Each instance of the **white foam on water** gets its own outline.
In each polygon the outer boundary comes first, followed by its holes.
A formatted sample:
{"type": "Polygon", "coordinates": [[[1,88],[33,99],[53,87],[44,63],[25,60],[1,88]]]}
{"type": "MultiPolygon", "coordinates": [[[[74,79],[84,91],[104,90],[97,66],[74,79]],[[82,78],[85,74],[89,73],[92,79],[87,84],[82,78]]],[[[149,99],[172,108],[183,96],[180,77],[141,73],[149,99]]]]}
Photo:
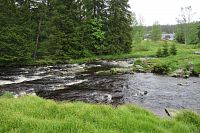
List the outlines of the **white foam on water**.
{"type": "Polygon", "coordinates": [[[14,97],[15,98],[17,98],[28,95],[29,96],[36,96],[36,93],[35,92],[29,93],[28,93],[24,91],[25,92],[20,92],[19,94],[15,94],[14,97]]]}
{"type": "Polygon", "coordinates": [[[39,75],[44,74],[47,72],[45,71],[39,71],[35,73],[35,75],[39,75]]]}
{"type": "Polygon", "coordinates": [[[53,88],[51,90],[55,91],[56,90],[62,90],[66,88],[65,86],[72,86],[73,85],[82,83],[87,81],[89,80],[79,80],[77,81],[64,84],[59,84],[51,87],[53,88]]]}
{"type": "Polygon", "coordinates": [[[44,78],[45,77],[38,76],[34,76],[28,77],[21,76],[17,77],[18,78],[14,81],[6,80],[0,80],[0,87],[2,85],[15,84],[16,84],[28,81],[32,81],[44,78]]]}
{"type": "Polygon", "coordinates": [[[50,89],[54,91],[57,90],[61,90],[65,89],[65,86],[62,84],[58,85],[52,86],[52,89],[50,89]]]}
{"type": "Polygon", "coordinates": [[[67,76],[67,78],[73,79],[77,76],[67,76]]]}
{"type": "Polygon", "coordinates": [[[84,80],[80,80],[73,82],[65,84],[67,86],[69,86],[82,83],[88,81],[88,79],[84,80]]]}
{"type": "Polygon", "coordinates": [[[108,94],[105,94],[104,98],[109,101],[113,100],[112,99],[112,95],[108,94]]]}

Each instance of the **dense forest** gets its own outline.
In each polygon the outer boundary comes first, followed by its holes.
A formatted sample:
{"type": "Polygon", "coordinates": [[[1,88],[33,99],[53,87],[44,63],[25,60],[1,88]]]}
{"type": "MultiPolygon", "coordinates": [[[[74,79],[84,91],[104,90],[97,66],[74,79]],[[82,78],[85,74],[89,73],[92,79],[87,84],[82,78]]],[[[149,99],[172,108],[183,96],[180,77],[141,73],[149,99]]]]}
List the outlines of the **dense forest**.
{"type": "Polygon", "coordinates": [[[131,34],[132,14],[129,10],[128,0],[55,0],[1,0],[0,7],[0,48],[0,65],[15,64],[30,64],[36,60],[44,60],[48,59],[62,61],[69,59],[76,58],[90,57],[95,55],[110,54],[115,54],[128,52],[131,50],[132,38],[131,34]]]}

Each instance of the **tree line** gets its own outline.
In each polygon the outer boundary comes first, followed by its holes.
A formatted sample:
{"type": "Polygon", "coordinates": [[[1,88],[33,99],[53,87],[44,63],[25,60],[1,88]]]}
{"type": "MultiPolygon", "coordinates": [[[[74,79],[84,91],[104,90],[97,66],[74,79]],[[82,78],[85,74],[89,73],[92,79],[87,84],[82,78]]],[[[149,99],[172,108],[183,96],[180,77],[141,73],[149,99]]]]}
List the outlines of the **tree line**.
{"type": "Polygon", "coordinates": [[[110,54],[116,54],[129,52],[131,50],[132,38],[132,14],[129,9],[128,0],[2,0],[0,4],[0,56],[0,65],[4,65],[12,63],[27,64],[35,60],[41,59],[64,60],[74,58],[90,57],[95,55],[110,54]]]}
{"type": "Polygon", "coordinates": [[[161,39],[161,34],[164,33],[171,34],[175,33],[175,41],[182,44],[194,44],[192,45],[200,44],[200,22],[192,22],[188,23],[184,22],[183,23],[179,23],[176,25],[160,25],[157,21],[152,25],[154,26],[145,26],[139,25],[135,26],[133,32],[134,42],[136,43],[141,42],[144,38],[148,38],[154,41],[157,41],[161,39]],[[148,35],[150,36],[145,36],[148,35]]]}
{"type": "MultiPolygon", "coordinates": [[[[161,25],[157,22],[154,23],[153,26],[143,26],[143,28],[140,28],[140,33],[142,30],[142,33],[151,35],[151,39],[154,41],[160,40],[162,32],[163,33],[175,33],[175,38],[178,43],[187,44],[193,44],[195,45],[200,43],[200,21],[193,21],[192,19],[195,14],[192,10],[192,7],[190,6],[186,6],[188,7],[182,7],[181,10],[180,14],[177,19],[177,23],[179,24],[173,25],[161,25]]],[[[137,27],[142,27],[140,26],[139,26],[137,27]]]]}
{"type": "Polygon", "coordinates": [[[195,44],[193,45],[200,43],[200,34],[199,36],[200,30],[200,23],[198,22],[194,22],[190,23],[186,24],[187,23],[178,24],[176,30],[176,41],[180,43],[187,44],[195,44]]]}
{"type": "Polygon", "coordinates": [[[193,11],[191,6],[181,7],[181,12],[178,18],[177,19],[178,24],[176,28],[176,39],[179,43],[192,44],[198,44],[200,41],[199,33],[200,31],[200,22],[196,21],[194,21],[192,20],[194,15],[196,14],[193,11]]]}

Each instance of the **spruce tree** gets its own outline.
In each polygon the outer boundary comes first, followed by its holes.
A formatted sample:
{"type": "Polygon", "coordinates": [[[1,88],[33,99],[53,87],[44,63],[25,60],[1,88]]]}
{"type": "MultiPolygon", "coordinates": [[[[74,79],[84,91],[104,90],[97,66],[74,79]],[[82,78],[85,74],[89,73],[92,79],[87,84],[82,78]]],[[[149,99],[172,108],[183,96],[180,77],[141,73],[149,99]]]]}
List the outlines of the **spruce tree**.
{"type": "Polygon", "coordinates": [[[2,0],[0,3],[0,33],[0,63],[8,64],[12,62],[13,64],[22,63],[26,64],[30,61],[31,63],[34,58],[36,60],[41,59],[45,60],[46,59],[58,60],[67,58],[79,58],[88,57],[96,55],[123,53],[131,51],[132,40],[131,29],[132,19],[132,15],[129,9],[128,0],[2,0]]]}
{"type": "Polygon", "coordinates": [[[171,44],[170,50],[170,54],[174,55],[178,54],[177,53],[176,45],[174,43],[172,46],[171,44]]]}
{"type": "Polygon", "coordinates": [[[161,48],[158,48],[157,52],[156,53],[156,57],[162,57],[162,52],[161,48]]]}
{"type": "Polygon", "coordinates": [[[108,17],[108,30],[106,35],[104,36],[107,36],[107,42],[109,51],[107,52],[112,53],[120,53],[129,52],[131,49],[132,40],[131,29],[132,31],[131,26],[132,20],[131,13],[129,10],[128,0],[110,0],[109,2],[108,17]]]}
{"type": "Polygon", "coordinates": [[[163,51],[162,55],[165,57],[169,56],[169,52],[167,43],[166,42],[163,46],[163,51]]]}
{"type": "Polygon", "coordinates": [[[198,24],[198,32],[199,44],[200,42],[200,21],[198,24]]]}
{"type": "Polygon", "coordinates": [[[0,14],[0,25],[1,23],[0,30],[0,34],[1,32],[0,39],[0,51],[1,56],[0,61],[1,64],[10,64],[8,63],[18,64],[22,63],[26,64],[31,59],[33,47],[32,37],[34,36],[34,31],[32,28],[33,21],[31,21],[32,13],[30,7],[32,1],[31,0],[21,1],[21,3],[17,1],[16,2],[12,0],[2,0],[0,4],[1,13],[0,14]]]}

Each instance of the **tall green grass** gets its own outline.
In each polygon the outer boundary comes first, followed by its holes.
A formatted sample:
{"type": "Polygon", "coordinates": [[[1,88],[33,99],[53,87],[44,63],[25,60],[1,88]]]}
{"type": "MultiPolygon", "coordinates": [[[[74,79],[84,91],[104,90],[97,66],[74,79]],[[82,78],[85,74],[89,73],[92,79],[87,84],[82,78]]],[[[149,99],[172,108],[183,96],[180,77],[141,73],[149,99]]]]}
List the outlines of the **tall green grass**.
{"type": "Polygon", "coordinates": [[[4,96],[0,98],[0,132],[3,133],[5,132],[10,133],[200,133],[200,116],[194,113],[190,112],[186,112],[180,113],[177,117],[172,119],[168,119],[160,118],[149,112],[141,108],[131,105],[126,105],[115,108],[108,105],[96,105],[79,102],[70,103],[66,102],[62,103],[58,103],[50,100],[45,100],[41,98],[33,96],[27,96],[16,99],[4,96]]]}

